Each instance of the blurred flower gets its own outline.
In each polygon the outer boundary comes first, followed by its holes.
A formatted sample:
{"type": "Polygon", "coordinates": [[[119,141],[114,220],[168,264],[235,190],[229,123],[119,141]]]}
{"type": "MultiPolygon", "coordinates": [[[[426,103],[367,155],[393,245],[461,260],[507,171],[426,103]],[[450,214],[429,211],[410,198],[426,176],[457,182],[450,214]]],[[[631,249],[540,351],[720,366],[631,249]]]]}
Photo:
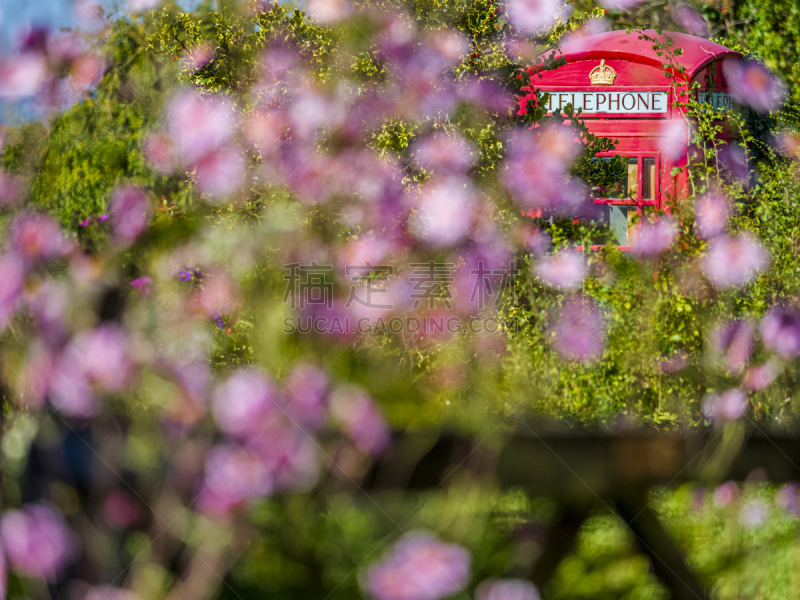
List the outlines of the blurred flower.
{"type": "Polygon", "coordinates": [[[732,481],[728,481],[717,487],[713,494],[714,504],[718,507],[726,507],[734,503],[738,499],[739,493],[738,485],[732,481]]]}
{"type": "Polygon", "coordinates": [[[742,104],[746,104],[759,111],[767,112],[777,109],[786,96],[786,87],[781,80],[772,74],[766,67],[755,61],[740,61],[728,60],[723,63],[723,72],[727,81],[728,89],[736,101],[742,104]]]}
{"type": "Polygon", "coordinates": [[[115,191],[110,202],[110,217],[114,228],[116,241],[123,247],[129,246],[147,229],[152,213],[151,202],[146,192],[141,188],[130,186],[122,186],[115,191]]]}
{"type": "Polygon", "coordinates": [[[17,100],[35,95],[45,84],[51,76],[44,56],[38,52],[24,52],[19,54],[4,58],[0,62],[0,98],[11,100],[17,100]]]}
{"type": "Polygon", "coordinates": [[[511,0],[506,4],[508,15],[513,25],[522,32],[532,34],[552,25],[558,20],[567,17],[571,11],[564,7],[564,3],[557,0],[511,0]]]}
{"type": "Polygon", "coordinates": [[[471,558],[468,552],[460,546],[441,542],[427,532],[413,531],[404,535],[395,545],[389,555],[380,562],[370,567],[364,579],[364,588],[377,600],[439,600],[461,591],[469,583],[471,558]]]}
{"type": "Polygon", "coordinates": [[[651,255],[656,255],[661,253],[670,248],[673,244],[678,232],[678,228],[674,220],[663,216],[654,222],[644,221],[641,225],[640,230],[638,231],[634,245],[634,252],[651,255]]]}
{"type": "Polygon", "coordinates": [[[140,600],[138,595],[131,591],[110,586],[102,586],[98,587],[95,587],[89,590],[82,600],[140,600]]]}
{"type": "Polygon", "coordinates": [[[720,148],[717,153],[718,161],[722,170],[729,174],[736,180],[742,182],[746,182],[750,177],[750,162],[745,148],[739,144],[735,143],[733,144],[725,145],[720,148]]]}
{"type": "Polygon", "coordinates": [[[774,307],[765,314],[760,326],[760,333],[766,347],[788,361],[800,355],[800,313],[796,309],[781,307],[774,307]]]}
{"type": "Polygon", "coordinates": [[[717,353],[727,355],[727,369],[734,374],[738,374],[744,369],[751,355],[754,343],[754,326],[749,320],[731,320],[717,326],[711,334],[712,346],[717,353]]]}
{"type": "Polygon", "coordinates": [[[316,482],[319,470],[319,463],[317,453],[317,444],[308,432],[293,427],[276,427],[269,431],[261,434],[253,440],[251,447],[261,458],[266,468],[275,491],[289,490],[297,492],[308,491],[316,482]]]}
{"type": "Polygon", "coordinates": [[[226,514],[250,500],[272,494],[273,484],[262,458],[253,450],[233,444],[221,444],[212,448],[206,458],[204,476],[197,495],[197,503],[200,511],[209,514],[226,514]]]}
{"type": "Polygon", "coordinates": [[[798,484],[793,482],[785,485],[776,493],[775,498],[776,505],[795,517],[800,517],[800,500],[798,484]]]}
{"type": "Polygon", "coordinates": [[[321,425],[327,410],[327,399],[329,384],[328,379],[324,372],[312,365],[302,363],[295,366],[286,380],[286,391],[288,400],[283,412],[295,423],[315,430],[321,425]]]}
{"type": "Polygon", "coordinates": [[[144,154],[150,164],[158,173],[165,174],[171,173],[175,167],[174,145],[171,138],[167,135],[162,133],[157,133],[148,135],[143,142],[143,148],[144,154]]]}
{"type": "Polygon", "coordinates": [[[381,415],[380,410],[372,399],[365,391],[355,387],[341,387],[336,390],[331,399],[331,413],[334,419],[343,425],[346,433],[359,449],[368,454],[379,455],[386,449],[391,440],[391,434],[381,415]]]}
{"type": "Polygon", "coordinates": [[[695,208],[697,229],[701,237],[705,239],[710,239],[722,233],[727,223],[731,211],[728,199],[723,195],[719,193],[709,193],[699,198],[696,202],[695,208]]]}
{"type": "Polygon", "coordinates": [[[189,49],[181,59],[181,67],[192,71],[197,71],[207,66],[213,59],[215,55],[215,49],[209,43],[201,42],[189,49]]]}
{"type": "Polygon", "coordinates": [[[566,289],[579,289],[588,273],[586,258],[579,252],[568,250],[563,250],[555,255],[542,257],[533,268],[536,274],[552,286],[560,287],[566,289]]]}
{"type": "Polygon", "coordinates": [[[680,159],[686,156],[690,139],[690,135],[691,131],[689,125],[682,119],[670,119],[664,121],[661,126],[659,141],[659,148],[664,155],[674,160],[680,159]]]}
{"type": "Polygon", "coordinates": [[[764,502],[757,500],[752,500],[747,502],[742,506],[740,514],[740,521],[742,525],[749,528],[753,528],[761,525],[767,520],[768,514],[768,508],[764,502]]]}
{"type": "Polygon", "coordinates": [[[115,489],[109,493],[104,504],[104,511],[106,519],[115,526],[121,529],[126,529],[131,526],[138,520],[139,514],[139,508],[138,503],[135,498],[125,491],[120,489],[115,489]]]}
{"type": "Polygon", "coordinates": [[[96,55],[88,54],[77,59],[72,66],[70,73],[69,83],[73,90],[77,92],[84,91],[94,86],[101,80],[106,68],[106,63],[104,59],[96,55]]]}
{"type": "Polygon", "coordinates": [[[102,27],[105,12],[101,3],[96,0],[76,0],[73,5],[73,18],[78,26],[88,30],[94,30],[102,27]]]}
{"type": "Polygon", "coordinates": [[[645,0],[601,0],[600,4],[604,7],[611,10],[618,10],[620,11],[627,10],[643,2],[645,0]]]}
{"type": "Polygon", "coordinates": [[[611,30],[610,23],[604,16],[600,18],[593,18],[587,21],[583,24],[575,31],[566,33],[561,40],[562,47],[569,44],[570,52],[581,52],[592,40],[586,38],[602,33],[604,33],[611,30]]]}
{"type": "Polygon", "coordinates": [[[684,30],[693,35],[701,37],[707,37],[709,33],[708,24],[704,17],[688,4],[679,1],[672,9],[671,14],[676,23],[681,26],[684,30]]]}
{"type": "Polygon", "coordinates": [[[274,110],[258,110],[247,118],[243,126],[243,136],[251,146],[265,156],[271,155],[280,146],[284,129],[286,125],[285,116],[282,111],[274,110]]]}
{"type": "Polygon", "coordinates": [[[568,300],[563,306],[559,320],[553,331],[555,337],[554,346],[563,359],[588,363],[595,361],[600,357],[604,346],[604,331],[605,327],[603,315],[593,301],[579,298],[568,300]]]}
{"type": "Polygon", "coordinates": [[[514,106],[512,98],[504,88],[495,82],[481,79],[477,77],[471,77],[458,81],[456,87],[456,94],[459,100],[495,113],[502,115],[507,115],[514,106]]]}
{"type": "Polygon", "coordinates": [[[458,134],[450,135],[442,133],[435,133],[424,138],[415,141],[412,147],[412,151],[421,167],[439,175],[448,174],[459,174],[464,172],[475,163],[475,151],[472,145],[458,134]]]}
{"type": "Polygon", "coordinates": [[[744,375],[743,384],[748,390],[757,391],[765,389],[771,385],[778,375],[778,368],[771,360],[763,364],[752,367],[747,370],[744,375]]]}
{"type": "Polygon", "coordinates": [[[152,279],[149,277],[141,277],[131,281],[130,284],[133,288],[145,295],[149,295],[151,291],[152,279]]]}
{"type": "Polygon", "coordinates": [[[162,4],[163,0],[128,0],[128,9],[132,12],[141,12],[154,9],[162,4]]]}
{"type": "Polygon", "coordinates": [[[275,404],[276,393],[273,385],[267,375],[253,368],[246,368],[234,372],[215,392],[212,405],[212,412],[220,430],[235,437],[244,438],[262,432],[278,416],[275,404]]]}
{"type": "Polygon", "coordinates": [[[712,420],[721,419],[732,421],[739,419],[745,415],[747,407],[747,394],[743,391],[737,388],[733,388],[720,394],[710,394],[706,396],[703,402],[703,411],[706,417],[712,420]]]}
{"type": "Polygon", "coordinates": [[[530,581],[523,579],[488,579],[480,584],[477,588],[475,594],[476,600],[540,600],[541,597],[536,587],[530,581]]]}
{"type": "Polygon", "coordinates": [[[423,185],[417,208],[418,212],[411,224],[411,232],[419,239],[435,247],[455,245],[464,239],[469,233],[473,217],[476,194],[468,181],[452,176],[445,179],[430,181],[423,185]]]}
{"type": "Polygon", "coordinates": [[[47,260],[65,254],[69,249],[69,245],[64,238],[57,222],[49,216],[38,214],[23,213],[12,222],[10,237],[10,249],[29,263],[40,259],[47,260]]]}
{"type": "Polygon", "coordinates": [[[4,512],[0,524],[0,534],[10,564],[13,569],[26,576],[44,579],[49,582],[55,582],[64,568],[73,556],[74,547],[73,536],[61,517],[48,507],[40,504],[28,504],[17,510],[8,510],[4,512]]]}
{"type": "Polygon", "coordinates": [[[747,233],[735,238],[724,235],[718,236],[711,241],[706,255],[701,258],[701,268],[705,274],[716,288],[723,289],[731,287],[741,287],[751,281],[762,270],[769,264],[769,254],[759,242],[747,233]]]}
{"type": "Polygon", "coordinates": [[[236,114],[231,102],[226,97],[203,95],[196,91],[183,90],[171,99],[167,106],[168,133],[175,144],[178,155],[187,163],[193,163],[211,151],[215,150],[230,139],[235,132],[236,114]]]}
{"type": "Polygon", "coordinates": [[[5,328],[11,318],[18,307],[20,302],[24,282],[25,274],[24,264],[19,257],[13,254],[7,254],[0,257],[0,281],[4,282],[0,287],[0,331],[5,328]]]}
{"type": "Polygon", "coordinates": [[[219,148],[204,155],[194,163],[195,172],[200,193],[216,198],[223,198],[229,196],[244,185],[246,171],[245,156],[238,146],[224,145],[219,148]]]}
{"type": "Polygon", "coordinates": [[[310,17],[316,22],[322,25],[330,25],[341,21],[347,18],[352,14],[353,8],[348,0],[309,0],[306,5],[306,9],[310,17]]]}

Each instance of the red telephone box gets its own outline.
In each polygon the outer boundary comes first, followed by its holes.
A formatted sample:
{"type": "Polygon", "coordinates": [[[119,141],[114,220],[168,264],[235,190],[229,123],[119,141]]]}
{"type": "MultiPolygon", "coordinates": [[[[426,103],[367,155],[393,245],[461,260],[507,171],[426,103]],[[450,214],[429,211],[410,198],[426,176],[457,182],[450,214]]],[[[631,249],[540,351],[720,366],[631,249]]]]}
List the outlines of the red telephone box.
{"type": "Polygon", "coordinates": [[[620,141],[612,154],[628,158],[628,173],[613,188],[599,192],[593,202],[607,206],[606,216],[617,243],[625,249],[635,242],[635,229],[632,224],[633,216],[649,206],[668,210],[667,199],[680,199],[689,189],[685,170],[672,175],[673,168],[687,165],[687,155],[675,157],[662,152],[668,137],[674,141],[676,132],[681,135],[683,144],[688,147],[689,135],[684,109],[675,104],[684,101],[692,83],[699,82],[699,100],[710,103],[719,110],[726,110],[732,104],[724,76],[724,61],[740,59],[739,54],[723,46],[698,37],[681,33],[647,31],[641,32],[616,31],[583,37],[567,43],[561,48],[566,65],[530,78],[533,87],[549,93],[548,112],[557,113],[567,104],[582,110],[581,118],[591,133],[620,141]],[[669,36],[673,43],[668,50],[672,54],[677,47],[683,51],[675,59],[685,72],[674,72],[674,80],[665,76],[667,57],[658,55],[652,40],[640,39],[641,34],[664,43],[669,36]]]}

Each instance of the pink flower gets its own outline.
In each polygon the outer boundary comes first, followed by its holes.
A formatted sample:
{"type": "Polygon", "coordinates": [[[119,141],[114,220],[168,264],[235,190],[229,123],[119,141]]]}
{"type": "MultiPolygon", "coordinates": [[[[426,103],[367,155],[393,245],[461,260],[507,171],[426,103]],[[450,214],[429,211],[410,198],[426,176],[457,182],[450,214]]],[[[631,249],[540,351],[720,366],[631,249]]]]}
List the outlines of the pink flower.
{"type": "Polygon", "coordinates": [[[132,12],[143,12],[149,10],[155,9],[162,4],[163,0],[128,0],[128,9],[132,12]]]}
{"type": "Polygon", "coordinates": [[[260,433],[278,416],[275,404],[276,392],[272,383],[266,374],[252,368],[246,368],[237,371],[218,387],[214,395],[212,406],[212,412],[220,430],[235,437],[244,438],[260,433]]]}
{"type": "Polygon", "coordinates": [[[734,481],[729,481],[717,487],[713,494],[714,504],[718,507],[725,507],[730,505],[738,500],[739,490],[737,485],[734,481]]]}
{"type": "Polygon", "coordinates": [[[695,206],[696,220],[697,228],[700,236],[706,239],[711,239],[722,233],[727,223],[730,213],[730,204],[728,200],[724,195],[717,193],[711,193],[703,196],[698,199],[695,206]]]}
{"type": "Polygon", "coordinates": [[[189,50],[181,60],[181,67],[192,71],[197,71],[207,66],[213,59],[215,55],[215,49],[209,44],[202,42],[189,49],[189,50]]]}
{"type": "Polygon", "coordinates": [[[776,505],[784,510],[788,513],[796,517],[800,517],[800,499],[798,485],[797,483],[789,483],[781,488],[776,494],[775,497],[776,505]]]}
{"type": "Polygon", "coordinates": [[[778,368],[771,360],[763,364],[752,367],[745,372],[743,384],[748,390],[757,391],[765,389],[771,385],[778,375],[778,368]]]}
{"type": "Polygon", "coordinates": [[[580,252],[564,250],[557,254],[541,258],[534,268],[535,272],[550,285],[570,290],[579,289],[588,273],[588,269],[585,258],[580,252]]]}
{"type": "Polygon", "coordinates": [[[310,0],[305,6],[310,17],[316,22],[322,25],[330,25],[341,21],[347,18],[352,14],[353,8],[348,0],[310,0]]]}
{"type": "Polygon", "coordinates": [[[171,138],[175,142],[178,155],[187,163],[195,162],[206,154],[216,149],[229,140],[235,132],[236,114],[230,101],[225,98],[203,95],[198,92],[185,90],[179,93],[170,101],[167,107],[168,130],[171,138]]]}
{"type": "Polygon", "coordinates": [[[69,245],[65,240],[57,222],[49,216],[38,214],[23,214],[15,219],[11,226],[10,243],[10,249],[27,262],[33,262],[37,260],[48,260],[65,254],[69,249],[69,245]]]}
{"type": "Polygon", "coordinates": [[[224,145],[219,148],[204,155],[194,163],[199,191],[214,198],[223,198],[229,196],[241,188],[245,181],[246,167],[244,154],[237,146],[229,145],[224,145]]]}
{"type": "Polygon", "coordinates": [[[747,394],[738,388],[734,388],[719,394],[710,394],[706,396],[703,402],[703,411],[706,417],[712,420],[721,419],[732,421],[739,419],[745,415],[747,407],[747,394]]]}
{"type": "Polygon", "coordinates": [[[98,29],[102,26],[105,12],[101,3],[95,0],[77,0],[73,5],[73,16],[78,26],[88,30],[93,30],[98,29]]]}
{"type": "Polygon", "coordinates": [[[250,500],[271,494],[273,490],[273,482],[264,462],[256,451],[233,444],[222,444],[211,449],[206,458],[204,476],[197,497],[198,508],[203,512],[209,514],[226,514],[250,500]]]}
{"type": "Polygon", "coordinates": [[[319,472],[319,463],[316,443],[308,433],[293,427],[275,427],[268,431],[263,433],[253,440],[251,447],[260,457],[266,468],[275,491],[289,490],[298,492],[307,491],[316,483],[319,472]]]}
{"type": "Polygon", "coordinates": [[[346,433],[360,450],[368,454],[377,455],[383,452],[391,441],[391,434],[381,415],[380,411],[370,396],[364,391],[358,388],[339,388],[334,394],[331,400],[331,414],[336,421],[342,424],[346,433]]]}
{"type": "Polygon", "coordinates": [[[475,151],[472,145],[458,134],[450,135],[439,133],[435,133],[425,138],[414,142],[413,151],[419,164],[425,169],[432,171],[440,175],[450,173],[456,174],[463,173],[475,163],[475,151]]]}
{"type": "Polygon", "coordinates": [[[162,133],[148,135],[143,142],[143,150],[146,158],[153,168],[158,172],[162,174],[169,174],[175,169],[175,151],[172,139],[167,135],[162,133]]]}
{"type": "Polygon", "coordinates": [[[767,519],[769,511],[767,506],[762,501],[756,500],[752,500],[747,502],[742,506],[740,514],[740,521],[742,525],[748,528],[754,528],[763,524],[767,519]]]}
{"type": "Polygon", "coordinates": [[[451,246],[460,242],[468,235],[471,227],[476,199],[475,192],[469,183],[459,178],[450,177],[445,179],[432,181],[425,184],[421,191],[422,196],[418,205],[418,212],[412,220],[411,229],[416,237],[435,247],[451,246]]]}
{"type": "Polygon", "coordinates": [[[71,70],[69,83],[75,92],[86,90],[94,86],[101,80],[106,68],[106,61],[97,55],[88,54],[81,57],[74,62],[71,70]]]}
{"type": "Polygon", "coordinates": [[[711,241],[706,255],[701,259],[701,268],[714,286],[720,289],[743,286],[749,282],[762,270],[769,264],[769,255],[765,248],[755,239],[747,233],[735,238],[724,235],[718,236],[711,241]]]}
{"type": "Polygon", "coordinates": [[[109,493],[104,504],[104,510],[106,519],[117,528],[125,529],[133,525],[138,520],[139,514],[139,505],[135,498],[125,491],[120,489],[115,489],[109,493]]]}
{"type": "Polygon", "coordinates": [[[764,317],[760,326],[760,333],[766,347],[786,360],[791,360],[800,354],[800,312],[794,309],[779,307],[772,307],[764,317]]]}
{"type": "Polygon", "coordinates": [[[49,582],[55,582],[72,557],[74,548],[73,535],[61,517],[50,508],[40,504],[29,504],[18,510],[9,510],[4,513],[0,522],[0,535],[12,568],[25,576],[43,579],[49,582]]]}
{"type": "Polygon", "coordinates": [[[507,4],[508,15],[513,25],[522,32],[532,34],[552,25],[560,18],[565,18],[570,13],[559,0],[510,0],[507,4]]]}
{"type": "Polygon", "coordinates": [[[540,600],[541,598],[537,588],[530,581],[523,579],[490,579],[481,583],[476,590],[476,600],[540,600]]]}
{"type": "Polygon", "coordinates": [[[115,191],[110,202],[110,217],[114,228],[116,241],[123,247],[129,246],[147,229],[152,213],[152,206],[146,192],[141,188],[130,186],[122,186],[115,191]]]}
{"type": "Polygon", "coordinates": [[[11,100],[17,100],[33,96],[44,86],[51,76],[44,56],[38,52],[25,52],[3,59],[0,63],[0,98],[11,100]]]}
{"type": "Polygon", "coordinates": [[[601,0],[600,4],[604,7],[611,10],[617,10],[622,11],[627,10],[632,7],[638,5],[645,0],[601,0]]]}
{"type": "Polygon", "coordinates": [[[728,88],[736,101],[743,104],[747,104],[759,111],[767,112],[777,109],[786,96],[786,87],[781,80],[772,74],[767,68],[755,61],[736,61],[730,60],[723,63],[723,72],[727,80],[728,88]]]}
{"type": "Polygon", "coordinates": [[[670,248],[673,244],[678,232],[678,229],[675,221],[667,217],[661,217],[656,222],[644,221],[637,235],[634,247],[634,251],[644,254],[653,255],[659,254],[670,248]]]}
{"type": "Polygon", "coordinates": [[[309,427],[313,430],[317,429],[321,424],[327,411],[327,400],[329,385],[329,380],[323,371],[311,365],[303,363],[296,365],[286,380],[286,389],[288,400],[284,412],[294,423],[309,427]]]}
{"type": "Polygon", "coordinates": [[[275,152],[282,143],[282,137],[286,124],[284,112],[276,110],[258,110],[246,120],[243,126],[243,136],[252,147],[267,157],[275,152]]]}
{"type": "Polygon", "coordinates": [[[371,596],[378,600],[439,600],[462,590],[469,583],[471,559],[469,553],[460,546],[441,542],[426,532],[414,531],[408,533],[396,543],[389,555],[380,562],[370,567],[364,579],[364,586],[371,596]]]}
{"type": "Polygon", "coordinates": [[[577,361],[587,363],[593,362],[601,356],[604,345],[604,319],[600,310],[591,300],[573,299],[566,302],[562,310],[560,319],[553,330],[554,340],[554,346],[563,359],[570,361],[577,361]]]}
{"type": "Polygon", "coordinates": [[[724,353],[727,358],[727,366],[729,371],[734,374],[740,373],[746,365],[751,355],[754,343],[754,328],[752,322],[745,320],[737,320],[718,325],[712,333],[712,345],[717,353],[724,353]]]}
{"type": "Polygon", "coordinates": [[[668,157],[674,160],[680,159],[686,156],[690,139],[690,129],[687,123],[682,119],[665,120],[661,126],[659,141],[659,147],[662,153],[668,157]]]}
{"type": "Polygon", "coordinates": [[[0,285],[0,332],[4,329],[18,308],[20,303],[25,276],[25,269],[22,260],[17,256],[13,254],[6,254],[0,258],[0,281],[2,281],[2,285],[0,285]]]}
{"type": "Polygon", "coordinates": [[[708,24],[701,14],[699,13],[688,4],[684,3],[679,3],[672,9],[672,17],[683,29],[693,35],[701,37],[707,37],[709,32],[708,24]]]}

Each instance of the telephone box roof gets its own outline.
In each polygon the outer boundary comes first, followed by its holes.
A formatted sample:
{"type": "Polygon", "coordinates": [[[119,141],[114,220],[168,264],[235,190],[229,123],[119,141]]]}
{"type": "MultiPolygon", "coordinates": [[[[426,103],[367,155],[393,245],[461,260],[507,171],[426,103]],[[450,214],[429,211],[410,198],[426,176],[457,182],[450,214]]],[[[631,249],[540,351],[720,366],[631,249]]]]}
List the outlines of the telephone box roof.
{"type": "MultiPolygon", "coordinates": [[[[574,39],[561,46],[561,52],[567,63],[595,59],[616,59],[639,63],[659,68],[666,62],[665,57],[658,56],[653,48],[654,41],[639,39],[640,31],[627,32],[623,29],[574,39]]],[[[644,35],[665,43],[667,35],[673,42],[670,50],[682,47],[683,53],[676,60],[684,66],[689,81],[695,76],[701,68],[716,59],[727,57],[739,57],[740,54],[724,46],[699,37],[677,32],[664,32],[659,34],[654,30],[643,30],[644,35]]]]}

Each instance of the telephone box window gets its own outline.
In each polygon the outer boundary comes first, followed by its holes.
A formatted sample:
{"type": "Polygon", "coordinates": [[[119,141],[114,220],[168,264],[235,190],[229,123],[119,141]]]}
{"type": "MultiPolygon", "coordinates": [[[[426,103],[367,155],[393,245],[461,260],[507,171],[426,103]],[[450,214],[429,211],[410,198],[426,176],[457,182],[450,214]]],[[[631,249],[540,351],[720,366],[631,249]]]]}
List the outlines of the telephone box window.
{"type": "Polygon", "coordinates": [[[656,161],[654,157],[643,157],[642,162],[642,199],[654,199],[656,196],[656,161]]]}
{"type": "MultiPolygon", "coordinates": [[[[599,188],[599,198],[610,199],[631,200],[636,201],[637,197],[638,181],[638,163],[637,158],[632,157],[627,160],[627,173],[610,188],[599,188]]],[[[606,161],[610,161],[612,157],[600,157],[606,161]]]]}

